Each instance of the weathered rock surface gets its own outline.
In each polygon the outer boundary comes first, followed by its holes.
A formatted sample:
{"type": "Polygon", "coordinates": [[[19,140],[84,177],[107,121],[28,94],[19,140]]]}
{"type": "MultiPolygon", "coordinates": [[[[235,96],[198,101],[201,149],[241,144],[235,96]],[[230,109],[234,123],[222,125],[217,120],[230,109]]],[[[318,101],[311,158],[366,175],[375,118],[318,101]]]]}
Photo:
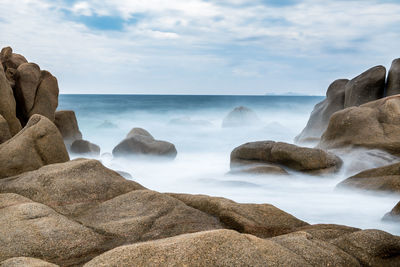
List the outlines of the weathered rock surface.
{"type": "Polygon", "coordinates": [[[5,47],[1,50],[0,55],[0,60],[5,68],[7,69],[10,68],[17,69],[21,64],[26,63],[28,62],[25,57],[19,54],[13,53],[11,47],[5,47]]]}
{"type": "Polygon", "coordinates": [[[345,87],[345,99],[344,106],[345,108],[354,106],[358,106],[381,98],[384,96],[385,83],[386,77],[386,71],[385,67],[381,66],[376,66],[371,68],[348,82],[345,87]]]}
{"type": "Polygon", "coordinates": [[[133,128],[128,134],[126,138],[122,141],[114,148],[112,152],[114,156],[118,157],[127,156],[145,156],[143,155],[152,156],[160,156],[170,158],[175,158],[177,153],[175,146],[172,143],[164,141],[156,140],[154,138],[150,133],[145,130],[141,128],[133,128]]]}
{"type": "Polygon", "coordinates": [[[59,214],[52,209],[42,204],[36,203],[24,197],[14,194],[0,194],[0,238],[1,242],[0,257],[0,262],[10,258],[23,256],[28,257],[37,257],[57,264],[68,265],[90,259],[90,255],[99,252],[99,248],[103,246],[105,238],[90,229],[59,214]]]}
{"type": "Polygon", "coordinates": [[[100,148],[98,145],[88,142],[90,141],[84,140],[76,140],[71,144],[70,151],[73,153],[80,154],[84,154],[89,155],[96,156],[100,155],[100,148]]]}
{"type": "Polygon", "coordinates": [[[65,163],[55,164],[43,167],[35,171],[24,173],[20,175],[0,180],[0,192],[5,193],[16,193],[29,198],[37,202],[42,203],[52,208],[63,215],[74,216],[105,201],[113,198],[119,195],[135,190],[144,189],[142,186],[132,181],[128,181],[115,172],[103,166],[99,161],[86,159],[76,159],[65,163]]]}
{"type": "Polygon", "coordinates": [[[119,236],[125,242],[131,243],[169,237],[182,234],[223,228],[216,218],[186,205],[177,199],[170,196],[153,191],[147,190],[136,190],[116,197],[102,203],[79,216],[77,220],[84,224],[93,228],[119,236]]]}
{"type": "Polygon", "coordinates": [[[241,106],[235,108],[224,118],[222,123],[222,127],[237,127],[250,126],[254,126],[258,124],[260,124],[260,120],[254,111],[246,107],[241,106]]]}
{"type": "Polygon", "coordinates": [[[326,98],[315,106],[311,114],[308,122],[306,126],[303,130],[295,139],[295,143],[305,143],[310,142],[319,141],[321,136],[328,126],[329,120],[332,114],[344,108],[345,92],[345,87],[348,81],[347,79],[340,79],[333,82],[328,88],[326,94],[326,98]]]}
{"type": "Polygon", "coordinates": [[[58,130],[54,124],[46,118],[40,115],[35,114],[31,118],[26,126],[19,133],[9,140],[0,145],[0,178],[8,177],[32,170],[35,170],[45,165],[56,163],[65,162],[70,160],[61,136],[58,130]]]}
{"type": "Polygon", "coordinates": [[[0,267],[57,267],[60,265],[53,264],[39,259],[27,257],[15,257],[6,260],[2,262],[0,262],[0,267]]]}
{"type": "Polygon", "coordinates": [[[345,187],[349,187],[367,190],[381,191],[396,192],[400,193],[400,163],[396,163],[387,166],[366,170],[348,178],[337,185],[338,188],[345,187]]]}
{"type": "Polygon", "coordinates": [[[7,121],[4,119],[2,115],[0,115],[0,145],[11,138],[11,135],[7,121]]]}
{"type": "Polygon", "coordinates": [[[177,194],[171,193],[169,195],[182,201],[187,205],[211,215],[217,217],[225,227],[231,229],[244,233],[252,234],[262,238],[274,236],[291,232],[297,228],[308,224],[281,210],[270,204],[240,204],[228,199],[217,197],[212,197],[203,195],[177,194]]]}
{"type": "Polygon", "coordinates": [[[327,129],[323,135],[318,146],[325,149],[349,147],[362,147],[372,149],[380,149],[396,155],[400,154],[400,95],[388,97],[356,107],[351,107],[335,113],[331,118],[327,129]]]}
{"type": "Polygon", "coordinates": [[[400,222],[400,201],[399,201],[394,208],[383,217],[382,220],[387,221],[396,221],[400,222]]]}
{"type": "Polygon", "coordinates": [[[260,163],[276,164],[279,166],[284,166],[290,169],[307,173],[314,174],[326,173],[338,171],[342,164],[341,159],[333,154],[320,149],[301,147],[294,145],[280,142],[268,141],[260,141],[258,142],[252,142],[244,144],[234,149],[231,153],[231,169],[245,165],[250,161],[260,163]]]}
{"type": "Polygon", "coordinates": [[[386,93],[387,96],[396,95],[396,94],[400,94],[400,58],[393,60],[389,72],[387,80],[386,93]]]}
{"type": "Polygon", "coordinates": [[[325,241],[330,241],[347,234],[359,231],[362,229],[342,225],[330,224],[315,224],[313,225],[309,225],[301,227],[296,229],[296,231],[299,231],[308,233],[314,237],[312,238],[314,238],[325,241]]]}
{"type": "Polygon", "coordinates": [[[61,111],[57,111],[55,114],[55,124],[59,130],[63,137],[65,142],[68,145],[72,145],[73,141],[82,139],[82,135],[79,129],[78,123],[75,114],[75,112],[71,110],[63,110],[61,111]]]}

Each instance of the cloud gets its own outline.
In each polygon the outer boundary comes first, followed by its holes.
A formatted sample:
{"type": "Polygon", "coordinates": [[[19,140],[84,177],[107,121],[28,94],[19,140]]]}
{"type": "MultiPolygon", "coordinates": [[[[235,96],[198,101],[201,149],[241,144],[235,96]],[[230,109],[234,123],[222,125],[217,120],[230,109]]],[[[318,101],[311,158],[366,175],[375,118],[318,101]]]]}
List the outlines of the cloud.
{"type": "Polygon", "coordinates": [[[85,1],[49,0],[3,0],[5,8],[0,10],[0,30],[2,34],[1,45],[12,45],[15,51],[26,55],[29,59],[52,71],[58,77],[62,93],[152,93],[225,94],[262,94],[268,91],[294,91],[309,94],[324,94],[327,87],[332,80],[343,77],[350,78],[370,67],[379,64],[389,65],[392,59],[399,56],[398,52],[400,17],[400,4],[396,1],[328,1],[308,0],[304,1],[248,0],[172,0],[168,1],[156,0],[139,1],[121,0],[89,0],[85,1]]]}

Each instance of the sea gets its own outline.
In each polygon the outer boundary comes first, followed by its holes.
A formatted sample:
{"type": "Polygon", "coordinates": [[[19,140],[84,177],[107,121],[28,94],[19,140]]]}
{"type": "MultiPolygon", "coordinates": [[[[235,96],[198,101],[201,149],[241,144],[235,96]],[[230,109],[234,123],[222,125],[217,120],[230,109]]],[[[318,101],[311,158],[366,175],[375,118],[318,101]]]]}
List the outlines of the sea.
{"type": "MultiPolygon", "coordinates": [[[[253,96],[164,95],[74,95],[60,94],[58,110],[74,110],[84,139],[101,146],[101,155],[97,159],[109,168],[131,174],[133,180],[152,190],[163,192],[175,192],[225,197],[241,203],[269,203],[311,224],[341,224],[366,229],[380,229],[400,236],[400,224],[385,222],[380,219],[394,207],[400,199],[398,195],[382,193],[370,193],[353,190],[338,190],[335,185],[356,172],[354,166],[364,169],[386,164],[369,158],[369,151],[363,151],[341,155],[345,163],[343,170],[335,175],[325,176],[312,176],[294,172],[289,176],[272,175],[268,176],[240,175],[236,176],[227,174],[230,169],[230,153],[236,147],[247,142],[269,140],[293,143],[295,137],[305,127],[314,105],[322,100],[323,96],[279,96],[275,95],[253,96]],[[113,158],[111,153],[113,148],[124,139],[128,132],[135,127],[145,128],[157,139],[172,142],[178,151],[177,157],[172,161],[151,159],[113,158]],[[230,128],[222,128],[222,122],[229,112],[240,105],[252,109],[261,121],[255,125],[230,128]]],[[[72,154],[71,158],[81,157],[72,154]]]]}

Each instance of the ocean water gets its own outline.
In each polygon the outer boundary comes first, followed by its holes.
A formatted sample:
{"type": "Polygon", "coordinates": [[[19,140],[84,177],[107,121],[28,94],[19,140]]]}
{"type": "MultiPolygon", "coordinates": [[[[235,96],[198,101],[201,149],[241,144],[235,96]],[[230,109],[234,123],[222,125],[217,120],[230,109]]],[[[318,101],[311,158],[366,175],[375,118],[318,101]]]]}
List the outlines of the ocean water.
{"type": "MultiPolygon", "coordinates": [[[[106,166],[112,169],[130,173],[134,180],[150,189],[162,192],[177,192],[208,195],[225,197],[241,203],[269,203],[309,223],[333,223],[368,229],[380,229],[400,235],[400,225],[381,221],[382,216],[393,208],[400,199],[399,195],[365,193],[352,190],[338,190],[334,187],[341,181],[360,170],[379,166],[398,160],[378,150],[372,153],[379,153],[379,157],[372,156],[370,151],[362,150],[340,155],[345,163],[343,170],[336,175],[318,177],[295,173],[287,177],[277,176],[236,176],[228,175],[230,152],[236,147],[247,142],[265,140],[271,140],[293,143],[293,139],[304,127],[315,104],[324,98],[317,96],[211,96],[159,95],[60,95],[58,110],[71,109],[75,111],[83,138],[101,146],[101,156],[97,158],[106,166]],[[134,126],[146,129],[157,139],[174,143],[179,153],[174,161],[138,160],[111,157],[111,151],[126,135],[134,126]],[[261,121],[257,125],[232,128],[222,128],[222,120],[234,107],[243,106],[253,109],[261,121]]],[[[71,158],[79,157],[71,154],[71,158]]]]}

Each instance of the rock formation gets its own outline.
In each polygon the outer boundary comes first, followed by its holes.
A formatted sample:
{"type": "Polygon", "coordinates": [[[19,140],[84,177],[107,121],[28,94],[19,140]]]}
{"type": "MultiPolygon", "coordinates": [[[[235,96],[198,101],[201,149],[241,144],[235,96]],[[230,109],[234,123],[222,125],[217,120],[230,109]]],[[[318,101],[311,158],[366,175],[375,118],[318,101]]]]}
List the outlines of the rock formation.
{"type": "Polygon", "coordinates": [[[389,72],[387,79],[386,95],[389,96],[393,95],[400,94],[400,58],[393,60],[389,72]]]}
{"type": "Polygon", "coordinates": [[[57,111],[55,114],[55,123],[57,127],[62,135],[66,144],[69,146],[76,140],[81,140],[82,138],[82,134],[79,129],[78,123],[75,114],[75,112],[71,110],[63,110],[61,111],[57,111]]]}
{"type": "Polygon", "coordinates": [[[254,126],[258,124],[260,124],[260,120],[254,111],[246,107],[241,106],[235,108],[224,118],[222,123],[222,127],[237,127],[250,126],[254,126]]]}
{"type": "Polygon", "coordinates": [[[11,135],[7,121],[6,121],[2,115],[0,115],[0,144],[5,142],[6,141],[11,138],[11,135]]]}
{"type": "Polygon", "coordinates": [[[382,220],[387,221],[395,221],[400,222],[400,201],[399,201],[394,208],[383,217],[382,220]]]}
{"type": "Polygon", "coordinates": [[[70,149],[72,153],[95,156],[99,156],[100,154],[100,147],[95,144],[88,142],[90,141],[84,140],[75,140],[71,145],[70,149]]]}

